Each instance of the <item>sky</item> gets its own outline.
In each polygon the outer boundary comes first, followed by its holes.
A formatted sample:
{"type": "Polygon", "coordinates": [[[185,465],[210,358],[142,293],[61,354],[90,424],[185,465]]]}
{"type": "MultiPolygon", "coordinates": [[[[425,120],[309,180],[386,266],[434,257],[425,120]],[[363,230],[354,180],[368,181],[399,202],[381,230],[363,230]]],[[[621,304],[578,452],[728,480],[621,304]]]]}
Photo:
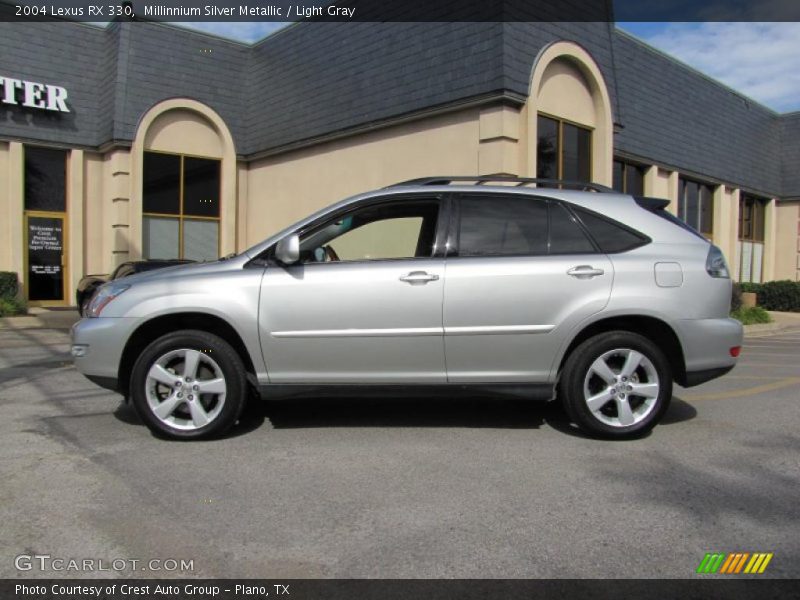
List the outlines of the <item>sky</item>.
{"type": "Polygon", "coordinates": [[[751,22],[708,22],[704,23],[618,23],[617,26],[694,68],[778,112],[800,111],[800,22],[755,23],[751,22]]]}
{"type": "MultiPolygon", "coordinates": [[[[618,27],[709,76],[778,112],[800,111],[800,22],[766,23],[736,22],[663,23],[616,23],[618,27]]],[[[265,22],[221,23],[204,22],[200,23],[174,23],[245,42],[252,43],[283,27],[287,23],[265,22]]]]}

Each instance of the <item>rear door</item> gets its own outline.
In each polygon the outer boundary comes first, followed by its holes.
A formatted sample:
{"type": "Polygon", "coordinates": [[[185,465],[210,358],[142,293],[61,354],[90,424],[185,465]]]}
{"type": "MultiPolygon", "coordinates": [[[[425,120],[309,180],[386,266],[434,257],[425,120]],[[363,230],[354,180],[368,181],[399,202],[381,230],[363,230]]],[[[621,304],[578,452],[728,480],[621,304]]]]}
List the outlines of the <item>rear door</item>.
{"type": "Polygon", "coordinates": [[[548,380],[554,357],[565,336],[582,320],[603,309],[609,299],[613,278],[613,266],[608,257],[599,250],[570,211],[559,202],[523,194],[466,193],[457,197],[451,233],[451,251],[446,260],[447,277],[445,282],[443,316],[448,382],[544,382],[548,380]]]}

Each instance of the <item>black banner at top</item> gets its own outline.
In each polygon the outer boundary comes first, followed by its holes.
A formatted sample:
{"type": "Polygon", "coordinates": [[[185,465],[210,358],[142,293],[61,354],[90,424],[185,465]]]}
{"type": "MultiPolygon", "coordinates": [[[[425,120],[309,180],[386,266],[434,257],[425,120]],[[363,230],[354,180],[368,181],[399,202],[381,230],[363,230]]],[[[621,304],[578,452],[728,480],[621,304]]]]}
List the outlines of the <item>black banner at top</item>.
{"type": "Polygon", "coordinates": [[[101,23],[117,19],[180,22],[314,21],[329,22],[510,22],[516,21],[627,22],[774,21],[800,21],[800,3],[796,0],[662,0],[658,1],[632,0],[261,0],[0,0],[0,20],[48,21],[65,19],[101,23]]]}

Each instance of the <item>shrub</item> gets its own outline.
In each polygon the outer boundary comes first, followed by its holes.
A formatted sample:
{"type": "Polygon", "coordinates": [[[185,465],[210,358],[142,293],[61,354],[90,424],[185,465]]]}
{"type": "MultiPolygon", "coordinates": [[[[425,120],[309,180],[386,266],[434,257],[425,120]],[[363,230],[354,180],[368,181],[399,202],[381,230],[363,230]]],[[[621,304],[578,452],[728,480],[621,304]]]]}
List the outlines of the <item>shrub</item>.
{"type": "Polygon", "coordinates": [[[18,285],[17,274],[13,272],[8,272],[0,271],[0,298],[10,299],[16,297],[18,293],[18,285]]]}
{"type": "Polygon", "coordinates": [[[800,312],[800,282],[796,282],[788,280],[766,282],[758,286],[757,293],[758,305],[767,310],[796,312],[800,312]]]}
{"type": "Polygon", "coordinates": [[[758,293],[760,290],[762,284],[758,283],[742,282],[743,283],[733,284],[739,286],[741,292],[746,293],[758,293]]]}
{"type": "Polygon", "coordinates": [[[772,320],[768,312],[761,307],[757,306],[755,307],[748,307],[740,308],[731,312],[731,316],[739,321],[744,325],[770,323],[772,320]]]}
{"type": "Polygon", "coordinates": [[[15,315],[26,314],[27,310],[25,301],[15,296],[13,297],[0,297],[0,317],[14,316],[15,315]]]}

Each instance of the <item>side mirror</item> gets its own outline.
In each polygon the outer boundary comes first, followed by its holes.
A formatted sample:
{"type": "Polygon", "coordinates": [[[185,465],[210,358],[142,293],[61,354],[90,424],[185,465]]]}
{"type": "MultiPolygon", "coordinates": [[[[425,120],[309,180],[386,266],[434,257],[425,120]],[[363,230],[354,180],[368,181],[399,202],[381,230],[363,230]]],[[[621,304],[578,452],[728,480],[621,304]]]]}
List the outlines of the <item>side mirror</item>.
{"type": "Polygon", "coordinates": [[[275,257],[281,264],[290,265],[296,263],[300,257],[300,245],[299,236],[295,234],[292,234],[280,240],[276,246],[275,257]]]}

